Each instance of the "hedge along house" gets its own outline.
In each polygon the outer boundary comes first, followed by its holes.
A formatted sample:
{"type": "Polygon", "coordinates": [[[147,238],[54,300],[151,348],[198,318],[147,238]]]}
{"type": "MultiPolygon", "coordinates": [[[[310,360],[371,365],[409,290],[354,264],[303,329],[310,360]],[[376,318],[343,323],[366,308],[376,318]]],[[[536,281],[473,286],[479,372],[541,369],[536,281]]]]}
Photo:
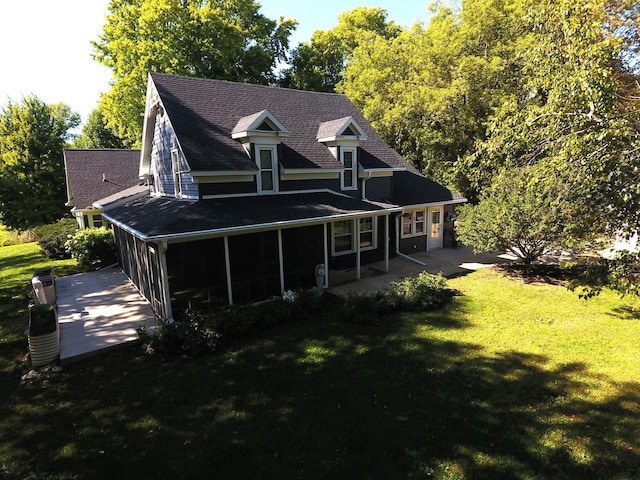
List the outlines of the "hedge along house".
{"type": "Polygon", "coordinates": [[[141,184],[138,174],[140,158],[140,150],[112,149],[64,149],[64,157],[67,192],[68,199],[66,206],[71,207],[71,212],[81,229],[103,226],[102,211],[122,202],[148,193],[149,188],[141,184]]]}
{"type": "Polygon", "coordinates": [[[171,320],[176,309],[254,301],[279,295],[288,290],[331,285],[331,270],[353,268],[359,280],[361,265],[382,260],[387,270],[390,256],[444,247],[452,236],[449,214],[464,198],[422,176],[380,138],[358,110],[344,95],[312,92],[152,73],[148,83],[139,176],[151,186],[151,195],[111,209],[103,215],[114,227],[122,268],[163,319],[171,320]]]}

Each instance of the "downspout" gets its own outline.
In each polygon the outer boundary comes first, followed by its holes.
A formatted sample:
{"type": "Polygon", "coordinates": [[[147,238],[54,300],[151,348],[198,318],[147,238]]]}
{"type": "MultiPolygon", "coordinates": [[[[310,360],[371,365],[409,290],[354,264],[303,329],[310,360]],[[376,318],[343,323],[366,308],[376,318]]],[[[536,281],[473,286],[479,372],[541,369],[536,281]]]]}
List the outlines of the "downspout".
{"type": "Polygon", "coordinates": [[[366,180],[370,179],[371,177],[371,172],[369,171],[367,171],[367,176],[362,178],[362,194],[361,196],[362,200],[367,200],[366,195],[366,180]]]}
{"type": "Polygon", "coordinates": [[[420,265],[424,267],[428,265],[427,264],[419,260],[408,255],[404,254],[399,251],[400,229],[401,226],[400,223],[401,214],[396,217],[397,228],[396,229],[396,254],[400,257],[420,265]]]}

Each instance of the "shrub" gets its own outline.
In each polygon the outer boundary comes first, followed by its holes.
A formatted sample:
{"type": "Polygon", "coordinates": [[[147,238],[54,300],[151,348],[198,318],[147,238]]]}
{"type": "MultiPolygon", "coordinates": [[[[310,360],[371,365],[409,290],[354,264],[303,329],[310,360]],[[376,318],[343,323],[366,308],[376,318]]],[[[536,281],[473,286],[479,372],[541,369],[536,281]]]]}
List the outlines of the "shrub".
{"type": "Polygon", "coordinates": [[[78,226],[76,220],[71,218],[64,218],[55,223],[36,227],[35,232],[36,239],[44,255],[50,259],[64,259],[71,258],[71,254],[67,250],[65,246],[67,241],[75,232],[78,226]]]}
{"type": "Polygon", "coordinates": [[[381,306],[385,311],[394,310],[401,310],[412,311],[429,310],[441,307],[451,299],[454,292],[450,290],[446,287],[446,280],[441,274],[435,275],[423,272],[416,277],[408,277],[398,282],[392,282],[388,289],[380,299],[381,306]]]}
{"type": "Polygon", "coordinates": [[[79,265],[84,268],[91,269],[98,269],[115,263],[117,259],[114,236],[112,231],[104,227],[83,230],[79,230],[66,242],[66,247],[73,257],[77,259],[79,265]]]}
{"type": "Polygon", "coordinates": [[[259,327],[284,323],[289,321],[310,319],[316,314],[322,298],[312,291],[292,292],[286,298],[277,298],[254,305],[233,305],[211,312],[188,312],[183,319],[164,326],[153,334],[149,334],[140,329],[137,333],[150,351],[167,355],[186,354],[197,356],[217,349],[230,339],[244,335],[259,327]]]}
{"type": "Polygon", "coordinates": [[[284,297],[253,305],[232,305],[213,312],[188,312],[184,319],[165,326],[151,336],[142,331],[137,332],[150,351],[163,354],[182,354],[199,355],[218,349],[231,339],[244,335],[257,328],[293,321],[300,321],[322,318],[323,313],[353,323],[376,324],[380,313],[408,310],[427,310],[440,307],[453,297],[453,291],[446,288],[446,279],[441,275],[434,275],[423,273],[416,278],[407,278],[399,282],[392,283],[388,291],[382,294],[352,294],[344,298],[329,294],[318,295],[312,290],[296,292],[285,292],[284,297]]]}
{"type": "Polygon", "coordinates": [[[381,310],[379,307],[379,297],[371,294],[357,294],[351,293],[344,298],[342,309],[343,310],[342,317],[345,321],[352,323],[363,324],[368,324],[372,325],[377,323],[378,317],[381,310]]]}

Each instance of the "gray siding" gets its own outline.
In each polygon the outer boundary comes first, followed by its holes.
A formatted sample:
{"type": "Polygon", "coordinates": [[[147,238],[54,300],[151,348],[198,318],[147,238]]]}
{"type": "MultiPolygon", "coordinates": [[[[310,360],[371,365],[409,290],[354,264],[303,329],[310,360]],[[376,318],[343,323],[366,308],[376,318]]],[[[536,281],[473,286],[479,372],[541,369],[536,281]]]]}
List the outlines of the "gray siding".
{"type": "Polygon", "coordinates": [[[280,191],[294,191],[318,189],[328,189],[336,191],[340,191],[340,183],[339,179],[325,179],[321,180],[280,180],[280,191]]]}
{"type": "Polygon", "coordinates": [[[193,180],[189,172],[189,167],[180,148],[174,131],[168,119],[167,114],[161,117],[158,117],[155,125],[152,155],[152,159],[156,159],[156,171],[154,191],[164,196],[174,196],[175,192],[171,153],[174,148],[178,150],[179,168],[181,172],[187,172],[181,174],[181,189],[183,198],[197,199],[199,195],[198,186],[193,180]]]}
{"type": "Polygon", "coordinates": [[[366,182],[365,191],[367,199],[376,201],[380,201],[391,198],[392,194],[392,186],[393,182],[392,177],[378,177],[367,179],[366,182]]]}

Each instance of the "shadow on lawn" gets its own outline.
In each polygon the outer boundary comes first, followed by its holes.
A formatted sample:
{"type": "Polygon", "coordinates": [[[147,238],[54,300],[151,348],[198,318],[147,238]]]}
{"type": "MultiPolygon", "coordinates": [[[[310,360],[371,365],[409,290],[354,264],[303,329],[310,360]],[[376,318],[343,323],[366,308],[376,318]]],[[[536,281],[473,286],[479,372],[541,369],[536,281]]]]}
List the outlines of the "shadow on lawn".
{"type": "Polygon", "coordinates": [[[6,457],[0,460],[8,475],[24,476],[24,472],[74,473],[79,478],[189,478],[315,479],[326,478],[382,479],[441,478],[487,479],[532,478],[639,478],[640,384],[617,385],[617,395],[604,401],[586,400],[589,382],[595,381],[580,363],[551,367],[545,357],[515,353],[491,356],[476,345],[436,341],[406,333],[420,326],[417,317],[387,318],[376,327],[333,322],[319,326],[309,323],[285,326],[257,336],[244,347],[201,359],[179,359],[168,362],[127,352],[101,357],[50,379],[51,383],[23,386],[0,403],[0,423],[0,444],[6,457]]]}

